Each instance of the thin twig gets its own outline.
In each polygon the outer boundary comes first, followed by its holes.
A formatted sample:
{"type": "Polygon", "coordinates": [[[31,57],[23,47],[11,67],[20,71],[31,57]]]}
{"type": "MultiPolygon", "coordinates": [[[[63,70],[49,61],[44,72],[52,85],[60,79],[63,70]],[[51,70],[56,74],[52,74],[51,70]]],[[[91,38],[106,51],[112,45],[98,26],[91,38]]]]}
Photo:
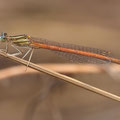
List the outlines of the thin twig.
{"type": "MultiPolygon", "coordinates": [[[[29,67],[41,72],[48,74],[57,78],[61,78],[60,79],[73,84],[75,85],[83,88],[93,92],[99,94],[108,98],[111,98],[112,99],[120,102],[120,97],[111,93],[105,91],[98,88],[94,87],[90,85],[75,79],[69,77],[53,71],[43,67],[30,62],[29,65],[29,67]]],[[[0,55],[8,58],[19,63],[24,64],[22,65],[27,65],[28,63],[28,61],[22,59],[14,56],[9,56],[9,54],[4,53],[6,52],[1,51],[0,54],[0,55]]]]}

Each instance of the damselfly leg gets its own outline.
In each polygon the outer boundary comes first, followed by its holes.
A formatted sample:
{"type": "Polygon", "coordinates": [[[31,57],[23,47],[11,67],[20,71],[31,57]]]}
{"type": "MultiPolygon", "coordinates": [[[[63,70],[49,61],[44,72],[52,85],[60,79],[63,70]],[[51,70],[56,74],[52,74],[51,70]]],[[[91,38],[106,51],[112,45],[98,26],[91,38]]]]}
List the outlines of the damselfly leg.
{"type": "Polygon", "coordinates": [[[16,50],[18,51],[15,53],[10,54],[8,53],[9,56],[15,56],[22,55],[21,49],[20,51],[16,46],[12,44],[11,46],[16,50]]]}
{"type": "MultiPolygon", "coordinates": [[[[12,44],[11,46],[16,50],[17,50],[17,52],[12,54],[7,54],[10,56],[15,56],[22,55],[23,54],[20,49],[16,47],[16,46],[12,44]]],[[[31,51],[31,54],[30,54],[28,62],[30,62],[31,58],[33,54],[34,49],[33,48],[29,48],[27,52],[23,55],[22,59],[24,59],[31,51]]],[[[23,48],[24,48],[24,47],[23,46],[23,48]]]]}
{"type": "Polygon", "coordinates": [[[0,49],[0,50],[5,52],[8,53],[8,48],[9,44],[6,40],[5,47],[4,49],[0,49]]]}
{"type": "MultiPolygon", "coordinates": [[[[28,63],[27,64],[25,72],[26,70],[27,72],[27,69],[30,63],[34,50],[34,48],[30,48],[27,53],[28,54],[31,50],[31,53],[29,57],[28,63]]],[[[26,55],[25,53],[24,57],[26,55]]]]}
{"type": "Polygon", "coordinates": [[[32,49],[33,48],[29,48],[29,49],[24,55],[22,58],[23,59],[29,54],[32,49]]]}
{"type": "MultiPolygon", "coordinates": [[[[34,48],[29,48],[28,51],[23,55],[22,59],[24,59],[30,53],[29,59],[28,59],[28,63],[25,71],[27,70],[27,67],[29,66],[29,63],[30,63],[31,59],[32,58],[33,52],[34,51],[34,48]],[[31,52],[31,53],[30,53],[31,52]]],[[[14,45],[12,44],[11,46],[16,50],[18,51],[16,53],[13,53],[13,54],[8,54],[9,56],[18,56],[18,55],[22,55],[23,53],[21,52],[21,50],[14,45]]],[[[25,48],[23,47],[23,48],[25,48]]]]}

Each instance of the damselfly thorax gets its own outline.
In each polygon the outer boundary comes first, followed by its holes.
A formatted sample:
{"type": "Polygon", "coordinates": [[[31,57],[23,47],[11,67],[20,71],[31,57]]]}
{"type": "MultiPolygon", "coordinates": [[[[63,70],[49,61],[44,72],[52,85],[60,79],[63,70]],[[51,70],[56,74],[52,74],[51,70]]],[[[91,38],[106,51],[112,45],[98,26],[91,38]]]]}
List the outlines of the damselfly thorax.
{"type": "Polygon", "coordinates": [[[23,35],[9,36],[6,37],[8,41],[12,43],[13,45],[21,47],[28,47],[31,43],[30,39],[29,38],[31,37],[24,34],[23,35]]]}

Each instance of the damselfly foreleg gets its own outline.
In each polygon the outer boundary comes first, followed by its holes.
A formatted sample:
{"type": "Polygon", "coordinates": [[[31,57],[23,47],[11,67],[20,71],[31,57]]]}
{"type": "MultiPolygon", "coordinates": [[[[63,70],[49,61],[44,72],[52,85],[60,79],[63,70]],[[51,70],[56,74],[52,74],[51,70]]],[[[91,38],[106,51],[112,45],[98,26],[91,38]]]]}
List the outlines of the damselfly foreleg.
{"type": "Polygon", "coordinates": [[[8,50],[9,44],[7,40],[5,44],[5,49],[0,49],[0,50],[5,52],[8,53],[8,50]]]}
{"type": "MultiPolygon", "coordinates": [[[[31,60],[33,54],[34,48],[29,48],[29,49],[24,55],[22,58],[23,59],[31,52],[30,56],[29,57],[27,67],[28,67],[31,60]]],[[[12,44],[11,46],[18,51],[17,53],[9,54],[7,55],[12,56],[16,56],[24,54],[20,51],[22,50],[19,50],[16,46],[12,44]]],[[[26,69],[27,71],[27,68],[26,69]]]]}
{"type": "Polygon", "coordinates": [[[22,55],[21,49],[20,51],[16,46],[12,44],[11,46],[16,50],[18,51],[15,53],[10,54],[8,53],[9,56],[15,56],[22,55]]]}

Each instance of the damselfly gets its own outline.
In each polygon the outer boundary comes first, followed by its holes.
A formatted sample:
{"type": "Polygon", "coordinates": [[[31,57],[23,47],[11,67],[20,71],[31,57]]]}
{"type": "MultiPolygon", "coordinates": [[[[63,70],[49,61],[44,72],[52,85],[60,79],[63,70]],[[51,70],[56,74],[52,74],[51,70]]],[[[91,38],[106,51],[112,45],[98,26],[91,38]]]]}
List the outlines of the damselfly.
{"type": "Polygon", "coordinates": [[[24,35],[8,36],[7,33],[2,33],[0,37],[0,41],[2,42],[6,42],[6,46],[5,50],[8,54],[8,44],[10,43],[12,47],[16,49],[17,51],[17,53],[11,54],[8,55],[16,56],[22,54],[21,50],[18,48],[28,48],[28,50],[24,55],[22,58],[24,58],[31,52],[28,62],[29,63],[33,54],[34,49],[39,49],[41,48],[51,50],[55,52],[59,55],[62,56],[66,56],[64,57],[68,58],[73,61],[80,63],[115,63],[120,64],[120,60],[115,58],[111,57],[111,53],[108,51],[103,50],[101,49],[86,47],[77,45],[67,44],[55,42],[49,41],[45,39],[40,38],[36,38],[23,34],[24,35]]]}

